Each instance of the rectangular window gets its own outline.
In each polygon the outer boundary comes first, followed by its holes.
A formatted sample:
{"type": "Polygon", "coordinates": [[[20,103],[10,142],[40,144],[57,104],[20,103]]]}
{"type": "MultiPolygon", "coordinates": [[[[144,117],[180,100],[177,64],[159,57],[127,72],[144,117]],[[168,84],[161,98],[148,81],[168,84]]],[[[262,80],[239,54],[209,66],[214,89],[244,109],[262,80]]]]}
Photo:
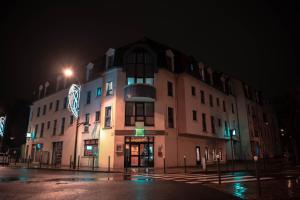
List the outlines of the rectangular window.
{"type": "Polygon", "coordinates": [[[49,111],[52,110],[53,104],[53,102],[51,102],[49,106],[49,111]]]}
{"type": "Polygon", "coordinates": [[[45,104],[43,107],[43,115],[47,114],[46,113],[46,110],[47,108],[45,104]]]}
{"type": "Polygon", "coordinates": [[[40,107],[38,107],[37,112],[37,117],[41,116],[40,115],[40,107]]]}
{"type": "Polygon", "coordinates": [[[88,91],[87,93],[86,100],[86,104],[90,104],[91,100],[91,91],[88,91]]]}
{"type": "Polygon", "coordinates": [[[140,121],[144,122],[145,126],[153,126],[154,124],[154,103],[150,102],[126,102],[125,107],[125,125],[128,126],[134,126],[136,121],[140,121]]]}
{"type": "Polygon", "coordinates": [[[201,97],[201,103],[204,104],[205,104],[205,95],[203,90],[200,91],[201,97]]]}
{"type": "Polygon", "coordinates": [[[106,84],[106,96],[112,95],[113,93],[113,86],[112,81],[108,82],[106,84]]]}
{"type": "Polygon", "coordinates": [[[231,104],[232,110],[232,114],[234,114],[234,104],[233,103],[231,104]]]}
{"type": "Polygon", "coordinates": [[[107,107],[105,109],[105,127],[109,128],[110,126],[111,128],[111,106],[107,107]]]}
{"type": "Polygon", "coordinates": [[[98,87],[96,91],[96,96],[99,97],[102,95],[102,88],[100,87],[98,87]]]}
{"type": "Polygon", "coordinates": [[[223,101],[223,111],[226,112],[226,104],[224,100],[223,101]]]}
{"type": "Polygon", "coordinates": [[[207,131],[206,122],[206,114],[204,113],[202,113],[202,129],[205,133],[207,131]]]}
{"type": "Polygon", "coordinates": [[[95,116],[95,121],[98,122],[100,121],[100,111],[96,111],[95,116]]]}
{"type": "Polygon", "coordinates": [[[42,138],[43,137],[44,129],[44,123],[41,124],[40,137],[42,138]]]}
{"type": "Polygon", "coordinates": [[[127,77],[127,85],[130,85],[135,83],[135,78],[133,77],[127,77]]]}
{"type": "Polygon", "coordinates": [[[172,98],[173,94],[173,86],[172,82],[169,82],[168,80],[167,84],[168,96],[171,96],[172,98]]]}
{"type": "Polygon", "coordinates": [[[217,107],[218,106],[220,106],[220,103],[219,98],[216,98],[217,107]]]}
{"type": "Polygon", "coordinates": [[[192,96],[196,96],[195,89],[195,87],[193,85],[191,88],[191,92],[192,96]]]}
{"type": "Polygon", "coordinates": [[[146,104],[145,102],[144,109],[145,117],[144,122],[145,126],[153,126],[154,124],[154,103],[152,102],[147,102],[146,104]]]}
{"type": "Polygon", "coordinates": [[[213,107],[213,98],[211,94],[209,96],[209,102],[211,107],[213,107]]]}
{"type": "Polygon", "coordinates": [[[57,121],[58,120],[54,120],[53,128],[53,132],[52,135],[56,135],[57,121]]]}
{"type": "Polygon", "coordinates": [[[211,129],[212,133],[215,133],[215,125],[214,118],[215,117],[211,116],[211,129]]]}
{"type": "Polygon", "coordinates": [[[90,140],[84,140],[84,156],[98,156],[98,139],[92,139],[90,140]]]}
{"type": "Polygon", "coordinates": [[[90,114],[88,113],[86,113],[85,116],[84,132],[89,132],[89,128],[90,114]]]}
{"type": "Polygon", "coordinates": [[[218,120],[218,125],[220,128],[222,123],[220,117],[218,120]]]}
{"type": "Polygon", "coordinates": [[[64,100],[63,109],[66,109],[67,108],[68,98],[69,97],[65,97],[64,100]]]}
{"type": "Polygon", "coordinates": [[[56,100],[55,112],[56,111],[60,110],[59,109],[59,100],[56,100]]]}
{"type": "Polygon", "coordinates": [[[63,135],[64,134],[65,124],[65,117],[63,117],[61,121],[61,127],[60,134],[63,135]]]}
{"type": "Polygon", "coordinates": [[[36,124],[35,127],[35,132],[34,133],[36,138],[38,131],[38,124],[36,124]]]}
{"type": "Polygon", "coordinates": [[[152,78],[145,78],[145,84],[152,85],[154,84],[154,79],[152,78]]]}
{"type": "Polygon", "coordinates": [[[168,108],[168,127],[170,128],[174,128],[174,113],[173,108],[169,107],[168,108]]]}
{"type": "Polygon", "coordinates": [[[228,137],[229,136],[228,127],[227,121],[224,121],[225,130],[224,133],[225,137],[228,137]]]}
{"type": "Polygon", "coordinates": [[[74,121],[74,116],[72,114],[70,117],[70,125],[72,125],[74,121]]]}
{"type": "Polygon", "coordinates": [[[197,119],[197,111],[193,110],[192,113],[193,120],[196,121],[197,119]]]}
{"type": "Polygon", "coordinates": [[[51,129],[50,128],[50,126],[51,122],[49,120],[47,123],[47,130],[51,129]]]}
{"type": "Polygon", "coordinates": [[[128,126],[133,126],[135,123],[135,109],[134,111],[135,103],[133,102],[126,102],[125,107],[125,125],[128,126]]]}

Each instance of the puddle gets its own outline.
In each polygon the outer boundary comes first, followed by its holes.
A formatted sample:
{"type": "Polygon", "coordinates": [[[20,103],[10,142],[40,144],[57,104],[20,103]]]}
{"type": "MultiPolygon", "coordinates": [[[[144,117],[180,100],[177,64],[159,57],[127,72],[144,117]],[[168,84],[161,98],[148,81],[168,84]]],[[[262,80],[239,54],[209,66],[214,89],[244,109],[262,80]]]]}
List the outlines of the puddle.
{"type": "Polygon", "coordinates": [[[67,178],[69,177],[47,179],[43,178],[39,178],[27,179],[29,178],[25,176],[7,177],[0,177],[0,183],[6,183],[20,181],[18,182],[29,183],[48,182],[57,182],[60,184],[62,184],[66,182],[87,182],[106,181],[132,181],[140,183],[154,181],[154,180],[148,177],[142,176],[137,176],[126,175],[122,176],[102,177],[73,177],[67,178]]]}

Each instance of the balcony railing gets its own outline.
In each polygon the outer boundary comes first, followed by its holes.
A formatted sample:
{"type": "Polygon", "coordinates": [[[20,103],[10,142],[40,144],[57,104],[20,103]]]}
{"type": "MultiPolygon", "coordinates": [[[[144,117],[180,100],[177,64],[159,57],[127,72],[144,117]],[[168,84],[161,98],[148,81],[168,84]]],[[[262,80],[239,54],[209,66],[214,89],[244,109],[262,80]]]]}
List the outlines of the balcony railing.
{"type": "Polygon", "coordinates": [[[153,85],[145,84],[130,84],[132,85],[127,85],[124,89],[124,99],[128,101],[154,101],[156,98],[156,90],[154,86],[153,85]]]}

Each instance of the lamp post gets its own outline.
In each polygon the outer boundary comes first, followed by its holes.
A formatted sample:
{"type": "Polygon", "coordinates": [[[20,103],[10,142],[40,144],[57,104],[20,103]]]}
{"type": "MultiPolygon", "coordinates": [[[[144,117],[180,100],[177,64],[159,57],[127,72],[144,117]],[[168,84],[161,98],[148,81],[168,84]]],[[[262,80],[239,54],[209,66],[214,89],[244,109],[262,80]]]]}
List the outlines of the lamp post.
{"type": "Polygon", "coordinates": [[[232,163],[232,168],[234,172],[234,156],[233,141],[233,136],[237,135],[236,134],[236,133],[235,129],[231,129],[230,132],[230,137],[231,149],[232,163]]]}
{"type": "MultiPolygon", "coordinates": [[[[80,123],[79,111],[80,105],[80,99],[81,85],[78,79],[77,78],[78,84],[72,84],[69,90],[68,95],[68,108],[74,117],[77,118],[76,121],[75,141],[74,148],[73,169],[76,169],[77,147],[78,134],[79,126],[84,123],[80,123]]],[[[63,71],[64,76],[67,78],[69,78],[73,76],[73,70],[70,68],[65,68],[63,71]]]]}

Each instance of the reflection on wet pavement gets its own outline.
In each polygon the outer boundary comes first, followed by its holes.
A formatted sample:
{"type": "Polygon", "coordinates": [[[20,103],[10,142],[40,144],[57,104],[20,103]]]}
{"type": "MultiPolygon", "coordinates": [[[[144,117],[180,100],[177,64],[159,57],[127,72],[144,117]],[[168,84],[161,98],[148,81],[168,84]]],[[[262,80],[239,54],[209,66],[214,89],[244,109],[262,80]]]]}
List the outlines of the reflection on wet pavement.
{"type": "Polygon", "coordinates": [[[0,183],[5,183],[14,182],[18,181],[24,183],[28,183],[47,182],[86,182],[105,181],[132,181],[138,183],[144,183],[149,182],[154,180],[148,177],[140,176],[122,175],[124,176],[118,175],[120,176],[116,176],[96,177],[74,177],[72,176],[71,178],[67,177],[56,178],[52,179],[46,178],[32,178],[28,179],[28,177],[24,176],[4,177],[0,177],[0,183]]]}

